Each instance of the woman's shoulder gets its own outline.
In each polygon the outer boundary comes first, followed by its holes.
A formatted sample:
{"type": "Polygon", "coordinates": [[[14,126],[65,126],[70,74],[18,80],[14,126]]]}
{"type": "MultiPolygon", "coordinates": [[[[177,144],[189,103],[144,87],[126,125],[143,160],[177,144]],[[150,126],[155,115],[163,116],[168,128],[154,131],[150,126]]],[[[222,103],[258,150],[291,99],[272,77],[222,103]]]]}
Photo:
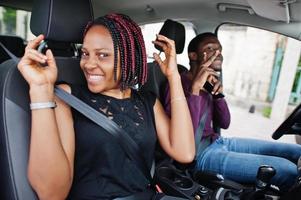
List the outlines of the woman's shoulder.
{"type": "Polygon", "coordinates": [[[156,93],[154,93],[150,91],[138,91],[134,90],[134,93],[138,94],[136,95],[138,96],[145,102],[149,105],[154,106],[155,103],[157,98],[155,94],[156,93]]]}
{"type": "Polygon", "coordinates": [[[70,94],[72,90],[71,91],[71,87],[70,84],[64,83],[60,83],[62,84],[58,84],[57,86],[70,94]]]}
{"type": "Polygon", "coordinates": [[[75,96],[80,96],[88,92],[88,90],[86,86],[84,85],[71,84],[67,83],[62,83],[58,84],[58,86],[67,92],[75,96]]]}

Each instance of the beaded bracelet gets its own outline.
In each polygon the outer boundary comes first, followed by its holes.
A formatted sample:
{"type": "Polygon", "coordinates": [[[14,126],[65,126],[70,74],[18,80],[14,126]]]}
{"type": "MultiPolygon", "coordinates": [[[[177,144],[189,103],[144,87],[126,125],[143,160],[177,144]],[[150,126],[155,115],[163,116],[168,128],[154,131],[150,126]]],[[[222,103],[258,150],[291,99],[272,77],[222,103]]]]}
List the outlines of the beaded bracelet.
{"type": "Polygon", "coordinates": [[[55,108],[57,106],[56,103],[57,102],[38,102],[34,103],[30,103],[30,108],[31,110],[42,109],[51,108],[55,108]]]}

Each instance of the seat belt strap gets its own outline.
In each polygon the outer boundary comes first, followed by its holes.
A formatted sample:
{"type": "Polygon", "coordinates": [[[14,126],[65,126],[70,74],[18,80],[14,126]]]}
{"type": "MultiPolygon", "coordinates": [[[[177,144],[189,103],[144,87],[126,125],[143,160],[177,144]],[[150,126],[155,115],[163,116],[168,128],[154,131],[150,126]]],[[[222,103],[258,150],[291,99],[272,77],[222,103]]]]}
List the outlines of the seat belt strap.
{"type": "Polygon", "coordinates": [[[11,54],[10,50],[8,50],[0,41],[0,45],[4,50],[11,58],[12,59],[17,63],[15,64],[18,64],[20,60],[20,58],[16,57],[12,52],[11,54]]]}
{"type": "Polygon", "coordinates": [[[211,98],[212,98],[210,94],[208,100],[207,98],[207,103],[203,114],[199,122],[199,125],[195,134],[195,145],[197,152],[196,157],[198,157],[201,152],[208,146],[209,146],[210,142],[211,141],[205,140],[202,141],[202,137],[204,132],[205,125],[206,123],[209,110],[211,98]]]}

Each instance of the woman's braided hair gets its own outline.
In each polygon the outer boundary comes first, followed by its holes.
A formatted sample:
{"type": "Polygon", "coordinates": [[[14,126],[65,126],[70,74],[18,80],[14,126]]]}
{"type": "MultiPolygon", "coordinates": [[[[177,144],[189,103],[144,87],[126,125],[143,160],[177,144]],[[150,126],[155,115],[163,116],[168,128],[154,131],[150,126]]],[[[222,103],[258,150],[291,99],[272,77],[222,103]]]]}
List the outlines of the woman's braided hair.
{"type": "Polygon", "coordinates": [[[118,49],[120,53],[121,76],[120,85],[120,89],[123,90],[134,86],[138,84],[139,87],[145,83],[147,79],[147,70],[146,53],[144,41],[142,33],[140,27],[131,19],[126,15],[122,14],[112,13],[98,18],[93,21],[88,23],[84,32],[84,36],[91,27],[95,25],[102,25],[106,27],[109,31],[111,35],[113,40],[114,50],[114,80],[117,81],[117,75],[118,49]]]}

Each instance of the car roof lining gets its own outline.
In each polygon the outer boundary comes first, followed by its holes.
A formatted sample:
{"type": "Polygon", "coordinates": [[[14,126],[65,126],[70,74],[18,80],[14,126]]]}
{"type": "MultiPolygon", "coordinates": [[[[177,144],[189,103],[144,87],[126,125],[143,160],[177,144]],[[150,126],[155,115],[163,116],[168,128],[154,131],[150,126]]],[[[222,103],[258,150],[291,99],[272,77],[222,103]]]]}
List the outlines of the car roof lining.
{"type": "MultiPolygon", "coordinates": [[[[134,20],[140,24],[143,24],[157,22],[161,22],[167,19],[171,19],[183,21],[192,21],[195,25],[198,32],[209,31],[213,31],[221,24],[227,22],[247,25],[264,29],[283,34],[299,40],[301,40],[301,16],[300,12],[301,8],[301,0],[288,0],[295,2],[289,5],[289,9],[290,23],[286,23],[286,14],[279,5],[280,0],[201,0],[173,0],[171,9],[170,5],[170,0],[142,0],[138,1],[134,0],[121,1],[103,0],[92,0],[93,9],[96,18],[97,17],[113,11],[130,15],[134,20]],[[234,5],[238,7],[248,7],[254,10],[255,14],[250,14],[247,10],[231,8],[224,11],[218,10],[218,4],[234,5]],[[280,8],[276,13],[275,8],[280,8]],[[184,9],[188,12],[183,12],[184,9]]],[[[33,0],[2,0],[1,5],[24,9],[30,11],[33,0]]]]}

